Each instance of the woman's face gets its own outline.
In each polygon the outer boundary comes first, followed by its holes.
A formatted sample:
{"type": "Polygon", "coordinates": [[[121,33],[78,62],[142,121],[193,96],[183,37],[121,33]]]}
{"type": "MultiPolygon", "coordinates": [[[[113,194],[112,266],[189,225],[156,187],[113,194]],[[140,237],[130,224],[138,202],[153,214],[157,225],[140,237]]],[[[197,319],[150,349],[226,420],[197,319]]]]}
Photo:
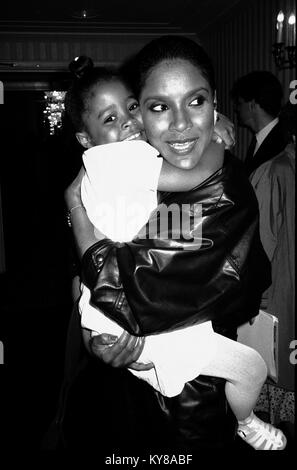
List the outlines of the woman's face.
{"type": "Polygon", "coordinates": [[[214,123],[214,113],[213,94],[208,81],[204,78],[199,69],[186,60],[175,59],[168,61],[163,61],[156,65],[148,76],[140,97],[140,108],[147,137],[151,145],[155,147],[166,160],[174,166],[184,169],[191,169],[198,164],[205,150],[211,141],[214,123]]]}
{"type": "Polygon", "coordinates": [[[101,83],[94,87],[90,96],[87,109],[83,116],[84,125],[86,129],[84,133],[86,137],[88,147],[127,140],[140,140],[145,139],[142,122],[141,123],[139,105],[132,93],[122,82],[115,80],[105,83],[101,83]]]}

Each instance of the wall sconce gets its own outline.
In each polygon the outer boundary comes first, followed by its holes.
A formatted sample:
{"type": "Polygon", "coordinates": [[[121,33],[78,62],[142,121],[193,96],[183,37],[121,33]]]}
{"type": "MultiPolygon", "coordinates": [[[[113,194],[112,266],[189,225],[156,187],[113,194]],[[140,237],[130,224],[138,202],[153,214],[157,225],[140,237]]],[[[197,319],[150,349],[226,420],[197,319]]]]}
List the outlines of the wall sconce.
{"type": "Polygon", "coordinates": [[[272,53],[275,61],[276,67],[279,69],[283,69],[292,68],[296,66],[296,17],[294,13],[289,14],[287,19],[282,10],[277,14],[276,29],[276,41],[273,45],[272,53]]]}

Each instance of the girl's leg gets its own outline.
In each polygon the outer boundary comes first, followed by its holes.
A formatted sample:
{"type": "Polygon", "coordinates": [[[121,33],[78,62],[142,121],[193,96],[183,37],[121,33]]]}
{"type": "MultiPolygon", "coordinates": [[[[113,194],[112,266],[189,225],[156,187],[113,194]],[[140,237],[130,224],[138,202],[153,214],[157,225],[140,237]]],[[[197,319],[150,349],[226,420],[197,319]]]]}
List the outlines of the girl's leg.
{"type": "Polygon", "coordinates": [[[218,346],[216,358],[209,363],[203,370],[203,374],[225,378],[226,384],[225,391],[228,402],[238,420],[239,424],[237,434],[256,450],[283,450],[286,446],[286,438],[280,429],[275,428],[270,424],[264,422],[254,415],[253,410],[262,386],[266,379],[267,375],[267,368],[265,363],[261,356],[253,349],[224,337],[217,334],[217,342],[218,346]]]}
{"type": "Polygon", "coordinates": [[[231,408],[238,420],[244,420],[250,415],[257,401],[261,389],[267,377],[267,368],[265,363],[260,354],[250,347],[243,345],[221,335],[215,333],[217,337],[217,354],[213,360],[203,369],[203,374],[222,378],[226,379],[225,393],[231,408]]]}

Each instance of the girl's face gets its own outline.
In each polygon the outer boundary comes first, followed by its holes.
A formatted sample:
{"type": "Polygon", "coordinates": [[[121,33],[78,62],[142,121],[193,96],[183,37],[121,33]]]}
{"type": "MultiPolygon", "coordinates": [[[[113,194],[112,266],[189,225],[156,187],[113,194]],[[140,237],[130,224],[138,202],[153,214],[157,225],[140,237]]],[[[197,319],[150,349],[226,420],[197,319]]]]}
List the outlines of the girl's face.
{"type": "Polygon", "coordinates": [[[199,69],[186,60],[175,59],[167,61],[163,61],[156,65],[148,76],[140,97],[140,108],[144,126],[148,140],[160,153],[166,160],[174,166],[184,169],[191,169],[198,164],[205,150],[211,141],[214,124],[214,111],[213,94],[208,81],[204,78],[199,69]]]}
{"type": "Polygon", "coordinates": [[[103,82],[94,87],[90,95],[87,110],[84,114],[83,119],[85,127],[85,131],[81,133],[77,133],[78,140],[87,148],[99,145],[128,140],[146,140],[140,115],[139,105],[132,93],[122,82],[116,80],[108,82],[103,82]]]}

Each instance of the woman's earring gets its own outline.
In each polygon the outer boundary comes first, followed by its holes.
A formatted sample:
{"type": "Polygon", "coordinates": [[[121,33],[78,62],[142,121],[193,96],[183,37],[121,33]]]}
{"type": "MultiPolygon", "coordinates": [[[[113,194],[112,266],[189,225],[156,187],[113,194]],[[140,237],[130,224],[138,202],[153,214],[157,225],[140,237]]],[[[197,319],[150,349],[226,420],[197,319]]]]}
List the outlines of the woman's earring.
{"type": "Polygon", "coordinates": [[[216,124],[218,118],[218,114],[216,110],[214,110],[214,124],[216,124]]]}

